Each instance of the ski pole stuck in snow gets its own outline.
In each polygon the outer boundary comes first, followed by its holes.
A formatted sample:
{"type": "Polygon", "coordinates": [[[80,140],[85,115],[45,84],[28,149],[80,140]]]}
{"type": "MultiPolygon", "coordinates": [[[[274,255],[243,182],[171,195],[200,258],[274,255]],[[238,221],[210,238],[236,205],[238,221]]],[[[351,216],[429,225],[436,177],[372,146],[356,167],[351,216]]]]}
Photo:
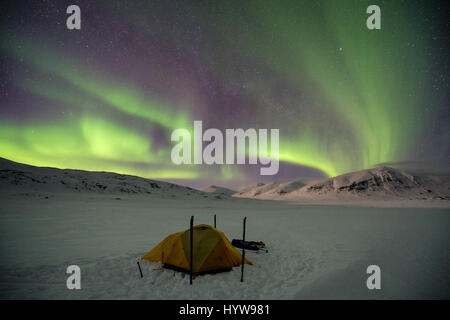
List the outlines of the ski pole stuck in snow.
{"type": "Polygon", "coordinates": [[[191,216],[190,223],[190,285],[192,285],[193,267],[193,222],[194,216],[191,216]]]}
{"type": "Polygon", "coordinates": [[[143,278],[143,275],[139,261],[138,259],[137,262],[137,263],[139,270],[141,278],[143,278]]]}
{"type": "MultiPolygon", "coordinates": [[[[245,255],[245,246],[243,246],[242,249],[242,256],[241,273],[241,282],[243,282],[244,278],[244,273],[245,255]]],[[[243,242],[245,245],[245,240],[246,222],[246,217],[244,217],[243,224],[243,242]]]]}

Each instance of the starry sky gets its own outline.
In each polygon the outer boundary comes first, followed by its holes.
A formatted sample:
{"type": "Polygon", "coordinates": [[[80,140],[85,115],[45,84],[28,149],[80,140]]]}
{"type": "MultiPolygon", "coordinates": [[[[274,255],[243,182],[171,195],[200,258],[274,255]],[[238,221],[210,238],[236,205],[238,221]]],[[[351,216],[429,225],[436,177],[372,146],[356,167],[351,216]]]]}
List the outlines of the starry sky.
{"type": "Polygon", "coordinates": [[[316,179],[368,168],[381,163],[395,164],[409,162],[435,166],[449,166],[449,119],[448,8],[443,1],[296,0],[292,1],[118,1],[114,0],[40,1],[5,1],[1,11],[0,82],[0,157],[32,165],[115,172],[169,181],[200,188],[212,184],[238,188],[254,182],[283,181],[300,178],[316,179]],[[259,176],[260,165],[173,165],[170,159],[172,130],[179,128],[192,129],[194,120],[202,120],[204,128],[280,129],[280,170],[276,176],[259,176]],[[381,30],[368,30],[366,7],[375,3],[381,7],[381,30]],[[81,30],[68,30],[66,8],[75,3],[81,8],[81,30]]]}

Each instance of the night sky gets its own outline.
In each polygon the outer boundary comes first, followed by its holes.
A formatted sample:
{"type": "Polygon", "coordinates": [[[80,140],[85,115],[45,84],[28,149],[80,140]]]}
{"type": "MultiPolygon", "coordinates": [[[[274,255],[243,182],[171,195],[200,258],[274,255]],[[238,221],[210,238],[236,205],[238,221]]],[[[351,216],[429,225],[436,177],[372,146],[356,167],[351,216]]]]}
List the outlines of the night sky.
{"type": "Polygon", "coordinates": [[[438,1],[370,1],[358,0],[300,1],[122,1],[9,1],[2,5],[1,16],[0,157],[32,165],[125,173],[201,187],[214,184],[237,188],[260,181],[326,177],[372,167],[381,163],[415,162],[433,166],[447,166],[449,162],[449,91],[448,8],[438,1]],[[204,128],[280,129],[280,170],[277,176],[259,177],[259,165],[173,165],[170,159],[172,130],[179,128],[192,129],[194,120],[202,120],[204,128]],[[366,8],[373,3],[381,7],[382,30],[368,30],[366,8]],[[71,3],[81,7],[81,30],[68,30],[66,9],[71,3]]]}

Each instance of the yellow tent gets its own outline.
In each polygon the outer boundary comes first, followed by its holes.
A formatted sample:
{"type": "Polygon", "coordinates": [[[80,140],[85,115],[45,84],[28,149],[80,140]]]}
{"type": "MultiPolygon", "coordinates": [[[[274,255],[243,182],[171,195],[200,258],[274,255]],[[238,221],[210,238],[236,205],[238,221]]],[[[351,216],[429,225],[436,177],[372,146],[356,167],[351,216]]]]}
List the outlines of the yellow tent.
{"type": "MultiPolygon", "coordinates": [[[[212,226],[202,224],[193,227],[193,273],[199,273],[215,271],[228,270],[235,266],[241,265],[242,257],[238,250],[234,248],[224,234],[212,226]]],[[[161,262],[167,265],[188,271],[190,270],[190,229],[167,236],[161,243],[160,243],[148,253],[141,258],[153,262],[161,262]]],[[[246,259],[245,264],[253,264],[246,259]]]]}

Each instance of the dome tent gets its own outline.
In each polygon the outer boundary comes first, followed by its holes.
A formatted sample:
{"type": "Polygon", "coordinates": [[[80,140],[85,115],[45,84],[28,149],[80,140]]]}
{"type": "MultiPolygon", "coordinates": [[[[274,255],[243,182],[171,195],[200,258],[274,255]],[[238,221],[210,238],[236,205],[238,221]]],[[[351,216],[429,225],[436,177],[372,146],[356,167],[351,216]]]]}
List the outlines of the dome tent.
{"type": "MultiPolygon", "coordinates": [[[[193,227],[193,268],[192,272],[195,274],[209,272],[229,270],[234,267],[242,264],[242,257],[238,250],[234,248],[224,234],[224,233],[213,227],[205,224],[201,224],[193,227]]],[[[190,230],[188,230],[169,235],[152,250],[142,257],[142,259],[154,262],[161,262],[165,265],[189,272],[190,270],[190,230]]],[[[245,258],[245,264],[253,264],[246,259],[245,258]]]]}

